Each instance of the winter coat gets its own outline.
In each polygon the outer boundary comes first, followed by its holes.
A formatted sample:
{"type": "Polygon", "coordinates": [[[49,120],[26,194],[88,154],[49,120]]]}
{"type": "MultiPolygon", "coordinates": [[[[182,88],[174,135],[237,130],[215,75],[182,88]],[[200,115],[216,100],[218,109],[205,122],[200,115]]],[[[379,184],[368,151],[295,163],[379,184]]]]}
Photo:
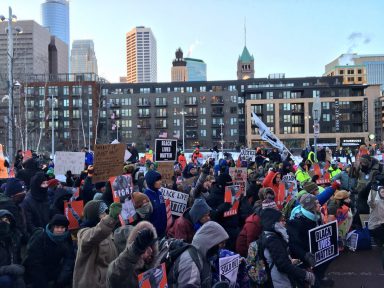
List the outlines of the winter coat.
{"type": "Polygon", "coordinates": [[[27,235],[27,232],[26,221],[24,212],[21,207],[14,202],[10,197],[8,197],[2,193],[0,193],[0,209],[4,209],[7,210],[12,213],[13,216],[15,220],[16,226],[22,234],[24,239],[27,235]]]}
{"type": "Polygon", "coordinates": [[[153,259],[151,263],[147,264],[140,258],[141,254],[138,254],[133,247],[133,244],[140,231],[144,229],[148,229],[152,230],[156,239],[157,237],[156,231],[150,223],[146,221],[139,222],[130,233],[127,242],[126,247],[122,253],[114,260],[109,265],[106,280],[106,287],[109,288],[132,287],[138,287],[138,275],[149,269],[156,267],[160,264],[158,254],[158,243],[157,241],[151,246],[153,250],[153,259]]]}
{"type": "Polygon", "coordinates": [[[277,175],[281,175],[279,172],[269,171],[264,180],[262,184],[264,188],[268,187],[272,189],[274,189],[273,190],[275,194],[275,199],[277,199],[277,196],[279,192],[279,183],[274,183],[274,179],[275,180],[277,175]]]}
{"type": "Polygon", "coordinates": [[[0,235],[0,276],[2,276],[1,267],[12,264],[21,264],[21,255],[20,255],[22,235],[18,228],[17,228],[15,220],[12,214],[9,211],[3,210],[0,213],[0,217],[7,216],[11,219],[10,230],[7,236],[0,235]]]}
{"type": "Polygon", "coordinates": [[[295,177],[298,182],[299,182],[302,187],[306,181],[311,181],[312,178],[311,177],[304,169],[299,166],[296,171],[295,173],[295,177]]]}
{"type": "Polygon", "coordinates": [[[375,229],[379,227],[384,224],[384,199],[381,199],[377,191],[371,190],[368,199],[368,203],[371,209],[370,208],[370,213],[368,223],[368,228],[371,230],[375,229]]]}
{"type": "Polygon", "coordinates": [[[23,165],[24,169],[19,170],[16,174],[15,177],[23,181],[28,189],[30,188],[30,183],[31,179],[37,172],[41,172],[41,171],[38,167],[38,162],[33,158],[29,158],[31,159],[26,160],[23,165]]]}
{"type": "Polygon", "coordinates": [[[167,236],[171,238],[182,239],[187,243],[191,243],[194,235],[195,233],[194,227],[192,223],[192,221],[189,215],[189,210],[190,212],[191,208],[188,208],[183,214],[183,215],[178,218],[170,229],[167,236]]]}
{"type": "Polygon", "coordinates": [[[341,186],[340,188],[344,190],[351,191],[356,185],[356,179],[349,176],[347,172],[348,171],[343,171],[333,177],[332,178],[332,182],[337,181],[335,180],[340,180],[341,184],[341,186]]]}
{"type": "Polygon", "coordinates": [[[47,231],[38,231],[39,234],[32,238],[27,249],[27,255],[24,263],[27,273],[27,277],[33,286],[31,287],[42,288],[49,287],[49,281],[54,281],[54,283],[62,285],[66,284],[67,285],[71,283],[75,259],[74,247],[69,233],[67,239],[61,242],[55,242],[47,236],[47,231]]]}
{"type": "Polygon", "coordinates": [[[78,249],[75,263],[75,267],[73,277],[73,288],[86,288],[90,287],[99,288],[104,288],[106,284],[106,277],[108,266],[118,255],[115,245],[112,238],[112,232],[118,221],[107,215],[101,219],[99,223],[94,227],[80,229],[77,235],[78,241],[78,249]]]}
{"type": "Polygon", "coordinates": [[[164,198],[162,194],[159,190],[153,190],[149,188],[147,188],[144,193],[147,195],[150,200],[153,207],[153,212],[148,220],[155,226],[158,236],[161,238],[165,236],[166,229],[167,223],[166,209],[165,202],[164,198]]]}
{"type": "Polygon", "coordinates": [[[207,251],[222,242],[228,239],[228,235],[223,228],[217,222],[209,221],[202,226],[196,233],[192,241],[192,245],[196,248],[200,262],[201,270],[193,260],[189,251],[187,250],[179,256],[172,267],[174,275],[178,275],[178,279],[174,279],[174,283],[169,283],[173,288],[191,287],[189,288],[196,287],[208,288],[212,287],[212,278],[211,265],[207,256],[207,251]]]}
{"type": "Polygon", "coordinates": [[[185,158],[184,154],[180,154],[178,157],[178,161],[180,164],[182,168],[182,170],[184,170],[187,164],[186,158],[185,158]]]}
{"type": "Polygon", "coordinates": [[[95,194],[95,186],[96,185],[92,184],[92,177],[87,176],[84,181],[84,183],[80,196],[80,200],[82,200],[84,201],[84,205],[90,201],[94,199],[93,198],[95,194]]]}
{"type": "Polygon", "coordinates": [[[272,151],[267,155],[270,160],[271,163],[278,163],[282,162],[281,156],[279,152],[275,151],[272,151]]]}
{"type": "Polygon", "coordinates": [[[247,218],[243,227],[237,238],[236,243],[236,252],[238,252],[241,256],[246,257],[248,252],[248,248],[250,243],[258,239],[261,233],[261,228],[260,219],[259,215],[258,215],[254,213],[247,218]]]}

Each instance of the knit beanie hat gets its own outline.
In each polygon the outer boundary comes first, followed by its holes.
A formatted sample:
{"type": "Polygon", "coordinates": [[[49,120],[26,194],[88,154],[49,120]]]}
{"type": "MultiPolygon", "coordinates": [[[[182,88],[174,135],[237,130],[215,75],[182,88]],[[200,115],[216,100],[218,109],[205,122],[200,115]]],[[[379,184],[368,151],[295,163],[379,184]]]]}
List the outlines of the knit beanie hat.
{"type": "Polygon", "coordinates": [[[132,164],[127,164],[129,165],[125,165],[123,168],[124,173],[132,174],[134,172],[135,168],[136,167],[132,164]]]}
{"type": "Polygon", "coordinates": [[[209,206],[204,199],[198,198],[196,198],[189,212],[189,214],[194,225],[195,224],[201,219],[201,218],[212,210],[209,206]]]}
{"type": "Polygon", "coordinates": [[[62,226],[67,227],[69,226],[69,222],[67,218],[64,215],[60,214],[55,214],[52,218],[49,224],[51,228],[54,226],[62,226]]]}
{"type": "Polygon", "coordinates": [[[143,193],[139,192],[134,192],[132,195],[132,196],[134,203],[135,209],[139,208],[150,201],[148,197],[148,196],[143,193]]]}
{"type": "Polygon", "coordinates": [[[276,202],[271,199],[265,199],[262,203],[262,209],[272,208],[273,209],[278,209],[276,202]]]}
{"type": "Polygon", "coordinates": [[[312,182],[307,182],[303,185],[303,189],[307,191],[308,193],[312,194],[317,190],[319,190],[318,185],[317,187],[316,183],[312,182]]]}
{"type": "Polygon", "coordinates": [[[26,187],[25,188],[24,182],[19,179],[15,178],[8,178],[6,184],[5,188],[5,192],[4,194],[9,197],[10,197],[18,193],[25,191],[26,187]]]}
{"type": "Polygon", "coordinates": [[[100,190],[104,187],[106,183],[104,182],[99,182],[95,183],[95,186],[96,190],[100,190]]]}
{"type": "Polygon", "coordinates": [[[108,208],[106,204],[103,201],[99,200],[90,200],[85,206],[83,211],[83,215],[86,221],[89,221],[93,223],[98,223],[99,221],[99,215],[100,215],[105,212],[108,208]]]}
{"type": "Polygon", "coordinates": [[[48,187],[51,188],[58,186],[60,184],[59,180],[55,179],[52,179],[48,181],[48,187]]]}
{"type": "Polygon", "coordinates": [[[145,175],[145,179],[147,184],[150,189],[154,189],[154,185],[156,181],[161,180],[161,174],[156,171],[152,170],[149,170],[145,175]]]}
{"type": "Polygon", "coordinates": [[[300,203],[303,208],[309,211],[313,211],[316,207],[316,203],[317,199],[314,195],[307,193],[300,197],[300,203]]]}

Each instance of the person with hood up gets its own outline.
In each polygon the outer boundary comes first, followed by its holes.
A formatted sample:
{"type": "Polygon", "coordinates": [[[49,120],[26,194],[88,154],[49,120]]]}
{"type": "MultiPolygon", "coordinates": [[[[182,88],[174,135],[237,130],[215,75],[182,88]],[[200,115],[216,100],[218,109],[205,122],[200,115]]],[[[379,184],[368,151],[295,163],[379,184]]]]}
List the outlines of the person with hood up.
{"type": "Polygon", "coordinates": [[[212,269],[215,269],[215,263],[219,256],[219,249],[224,248],[226,240],[230,237],[221,225],[213,221],[208,221],[198,230],[193,238],[192,243],[197,252],[199,263],[195,263],[194,258],[191,254],[192,253],[189,248],[181,254],[176,260],[171,269],[170,275],[177,275],[177,277],[168,280],[169,285],[174,288],[191,287],[189,288],[196,287],[208,288],[212,287],[212,269]]]}
{"type": "Polygon", "coordinates": [[[150,223],[146,221],[142,221],[136,225],[130,233],[125,248],[116,259],[111,262],[108,267],[106,283],[106,288],[134,287],[138,287],[138,275],[152,268],[156,267],[160,264],[160,260],[158,256],[158,240],[155,227],[150,223]]]}
{"type": "Polygon", "coordinates": [[[8,210],[3,210],[3,208],[0,212],[0,287],[9,288],[21,288],[26,287],[23,278],[25,268],[21,265],[21,257],[20,253],[21,245],[21,232],[17,229],[14,217],[8,210]]]}
{"type": "Polygon", "coordinates": [[[182,175],[184,179],[188,179],[196,176],[197,174],[197,168],[195,164],[193,163],[188,163],[182,173],[182,175]]]}
{"type": "Polygon", "coordinates": [[[273,190],[275,194],[275,199],[277,199],[277,196],[279,192],[279,187],[281,180],[281,173],[277,172],[276,171],[275,169],[271,169],[267,174],[262,184],[264,188],[268,187],[273,189],[273,190]]]}
{"type": "Polygon", "coordinates": [[[138,223],[143,220],[148,220],[153,212],[153,208],[151,202],[148,197],[148,196],[143,193],[139,192],[135,192],[132,194],[132,198],[134,205],[134,206],[136,213],[133,217],[133,222],[129,225],[134,225],[138,223]]]}
{"type": "Polygon", "coordinates": [[[163,196],[160,190],[162,183],[161,174],[153,170],[151,170],[146,173],[145,178],[148,188],[146,189],[144,194],[146,194],[150,200],[153,208],[153,212],[148,220],[155,226],[158,237],[161,238],[165,236],[166,229],[167,225],[167,219],[165,201],[163,196]]]}
{"type": "Polygon", "coordinates": [[[65,216],[60,214],[55,214],[49,223],[44,230],[40,231],[30,239],[27,248],[27,255],[24,263],[27,273],[27,278],[33,288],[49,288],[49,282],[53,282],[54,287],[60,288],[71,284],[75,258],[75,253],[70,233],[68,230],[69,222],[65,216]]]}
{"type": "Polygon", "coordinates": [[[176,221],[168,232],[168,237],[172,238],[181,239],[188,243],[191,243],[196,231],[202,227],[206,222],[210,221],[210,213],[211,209],[208,205],[205,200],[201,198],[196,198],[191,208],[188,208],[183,214],[183,215],[176,219],[176,221]]]}
{"type": "Polygon", "coordinates": [[[309,171],[311,167],[311,163],[308,161],[304,161],[306,162],[301,162],[297,168],[297,169],[295,173],[295,177],[296,179],[300,184],[302,186],[307,182],[312,180],[312,178],[309,174],[308,171],[309,171]]]}
{"type": "Polygon", "coordinates": [[[25,214],[27,227],[27,232],[32,234],[35,229],[39,227],[45,228],[48,223],[50,219],[49,210],[50,206],[48,200],[48,181],[46,181],[46,177],[43,172],[39,172],[32,177],[30,184],[30,192],[26,196],[20,206],[21,206],[25,214]]]}
{"type": "Polygon", "coordinates": [[[30,182],[33,176],[37,173],[43,171],[39,169],[39,165],[36,159],[34,158],[29,158],[23,162],[23,169],[17,171],[15,177],[21,180],[26,184],[27,190],[30,188],[30,182]]]}
{"type": "Polygon", "coordinates": [[[330,261],[326,262],[315,267],[315,256],[310,252],[308,231],[322,224],[321,214],[320,211],[321,207],[318,200],[315,195],[307,193],[299,197],[300,207],[301,207],[300,212],[295,214],[287,224],[287,228],[289,237],[289,247],[292,253],[292,257],[302,260],[306,267],[312,267],[316,277],[315,286],[313,287],[327,286],[333,286],[334,281],[329,278],[325,277],[325,273],[330,261]]]}
{"type": "Polygon", "coordinates": [[[287,233],[285,220],[281,212],[276,209],[267,208],[262,211],[261,216],[261,223],[263,230],[261,237],[261,245],[266,260],[269,267],[274,288],[281,288],[296,287],[296,282],[302,283],[305,282],[314,286],[315,278],[314,274],[298,267],[293,264],[298,260],[290,258],[288,245],[289,241],[289,237],[287,233]]]}
{"type": "Polygon", "coordinates": [[[184,170],[187,164],[187,162],[186,158],[184,154],[184,151],[180,151],[180,156],[179,154],[177,161],[178,159],[178,162],[181,166],[182,170],[184,170]]]}
{"type": "Polygon", "coordinates": [[[195,165],[198,165],[198,160],[199,158],[203,158],[204,157],[202,153],[200,152],[199,148],[196,148],[191,157],[192,161],[195,165]]]}
{"type": "Polygon", "coordinates": [[[332,160],[331,165],[328,169],[328,171],[330,174],[331,180],[335,179],[333,178],[335,177],[342,172],[341,169],[340,169],[337,161],[333,161],[332,160]]]}
{"type": "Polygon", "coordinates": [[[112,203],[109,209],[109,214],[105,213],[108,209],[107,205],[102,201],[98,200],[91,200],[85,205],[83,213],[84,219],[82,226],[77,235],[78,241],[78,247],[73,277],[73,288],[82,288],[86,287],[103,288],[106,286],[106,277],[108,266],[118,255],[117,250],[112,238],[112,232],[119,220],[119,215],[122,209],[122,203],[112,203]]]}

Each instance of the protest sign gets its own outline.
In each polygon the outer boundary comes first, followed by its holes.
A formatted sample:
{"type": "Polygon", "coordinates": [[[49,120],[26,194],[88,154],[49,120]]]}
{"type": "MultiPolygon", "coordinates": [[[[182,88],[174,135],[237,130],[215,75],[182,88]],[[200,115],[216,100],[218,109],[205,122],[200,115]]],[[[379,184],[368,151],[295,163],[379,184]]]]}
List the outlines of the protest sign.
{"type": "Polygon", "coordinates": [[[54,171],[56,175],[65,175],[68,170],[70,170],[73,174],[78,175],[84,170],[85,158],[85,152],[69,152],[57,151],[55,155],[55,164],[54,171]]]}
{"type": "Polygon", "coordinates": [[[229,203],[233,206],[229,210],[225,212],[224,213],[224,217],[229,217],[235,215],[237,215],[239,206],[239,202],[241,195],[240,185],[233,185],[231,186],[225,186],[224,202],[229,203]]]}
{"type": "Polygon", "coordinates": [[[167,281],[166,268],[165,263],[163,263],[157,267],[153,268],[142,273],[138,275],[138,283],[139,288],[164,288],[168,287],[167,281]]]}
{"type": "Polygon", "coordinates": [[[124,158],[124,162],[128,161],[132,155],[128,150],[125,150],[124,158]]]}
{"type": "Polygon", "coordinates": [[[153,162],[153,154],[151,153],[145,153],[145,161],[149,160],[149,161],[153,162]]]}
{"type": "Polygon", "coordinates": [[[77,229],[80,227],[79,222],[78,220],[82,217],[84,205],[82,200],[80,201],[64,201],[64,211],[65,215],[69,222],[68,230],[72,230],[77,229]]]}
{"type": "Polygon", "coordinates": [[[165,199],[169,199],[171,202],[171,211],[172,215],[179,216],[181,216],[186,209],[189,196],[189,194],[169,189],[163,187],[159,189],[161,191],[164,198],[165,199]]]}
{"type": "Polygon", "coordinates": [[[99,144],[95,145],[94,156],[94,174],[92,178],[92,183],[95,183],[105,181],[110,177],[120,175],[123,169],[123,164],[125,149],[125,144],[99,144]]]}
{"type": "Polygon", "coordinates": [[[335,221],[319,226],[308,231],[309,235],[309,239],[310,251],[315,257],[315,263],[316,263],[315,267],[339,255],[338,246],[338,232],[337,221],[335,221]]]}
{"type": "Polygon", "coordinates": [[[161,175],[162,179],[162,183],[167,185],[167,187],[172,187],[173,183],[172,176],[173,178],[174,170],[174,162],[160,162],[159,161],[157,170],[161,175]]]}
{"type": "Polygon", "coordinates": [[[236,185],[240,186],[240,190],[243,195],[245,195],[246,186],[247,178],[247,168],[243,167],[243,168],[234,167],[230,167],[229,169],[229,173],[232,178],[233,184],[236,185]]]}
{"type": "Polygon", "coordinates": [[[156,162],[167,161],[176,161],[177,153],[177,140],[167,139],[156,139],[155,142],[155,160],[156,162]]]}
{"type": "Polygon", "coordinates": [[[220,258],[219,259],[219,265],[220,281],[225,281],[230,283],[230,287],[235,287],[237,279],[237,277],[240,261],[240,257],[237,253],[236,255],[220,258]]]}
{"type": "Polygon", "coordinates": [[[251,161],[255,161],[256,153],[256,151],[252,149],[241,149],[240,154],[242,160],[251,161]]]}
{"type": "Polygon", "coordinates": [[[113,198],[114,202],[122,204],[122,210],[119,216],[120,221],[122,225],[128,224],[134,222],[134,216],[136,212],[132,198],[133,188],[132,177],[129,175],[121,175],[116,177],[110,177],[109,180],[111,184],[113,198]]]}

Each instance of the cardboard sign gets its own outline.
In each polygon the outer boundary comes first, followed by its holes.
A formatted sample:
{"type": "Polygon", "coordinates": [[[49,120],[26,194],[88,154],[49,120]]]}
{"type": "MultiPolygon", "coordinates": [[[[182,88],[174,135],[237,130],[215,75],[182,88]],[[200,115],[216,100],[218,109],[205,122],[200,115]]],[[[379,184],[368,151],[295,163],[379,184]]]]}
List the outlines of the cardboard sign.
{"type": "Polygon", "coordinates": [[[334,258],[339,255],[338,246],[338,230],[337,221],[335,221],[319,226],[308,231],[309,235],[310,252],[315,255],[315,259],[316,263],[315,267],[329,260],[334,258]]]}
{"type": "Polygon", "coordinates": [[[224,202],[229,203],[233,206],[229,210],[225,212],[224,213],[224,217],[229,217],[235,215],[237,215],[238,211],[240,198],[242,194],[239,185],[233,185],[225,187],[224,202]]]}
{"type": "Polygon", "coordinates": [[[167,187],[172,187],[173,183],[173,182],[172,178],[174,174],[174,162],[160,162],[159,161],[157,170],[161,175],[162,179],[162,183],[167,185],[167,187]]]}
{"type": "Polygon", "coordinates": [[[256,155],[256,151],[252,149],[241,149],[240,155],[242,160],[251,161],[253,161],[254,163],[256,155]]]}
{"type": "Polygon", "coordinates": [[[57,151],[55,155],[55,164],[54,171],[56,175],[65,175],[68,170],[70,170],[74,175],[78,175],[84,170],[85,156],[85,152],[71,152],[57,151]]]}
{"type": "Polygon", "coordinates": [[[232,178],[233,184],[236,185],[240,186],[241,193],[244,195],[245,195],[247,179],[247,168],[230,167],[229,170],[229,174],[232,178]]]}
{"type": "Polygon", "coordinates": [[[136,213],[132,197],[133,189],[132,177],[129,175],[122,175],[115,177],[110,177],[109,180],[111,184],[112,191],[113,197],[114,202],[122,204],[122,210],[119,216],[121,224],[123,225],[131,223],[134,221],[134,216],[136,213]]]}
{"type": "Polygon", "coordinates": [[[156,139],[155,142],[155,158],[156,162],[167,161],[176,161],[177,155],[177,140],[169,139],[156,139]]]}
{"type": "Polygon", "coordinates": [[[187,208],[187,204],[189,196],[189,194],[169,189],[163,187],[159,189],[161,191],[164,198],[165,199],[169,199],[171,202],[171,211],[172,215],[179,216],[181,216],[183,213],[187,208]]]}
{"type": "Polygon", "coordinates": [[[225,281],[230,283],[230,287],[235,287],[237,279],[237,277],[240,261],[240,255],[236,254],[236,255],[220,258],[219,259],[219,267],[220,281],[225,281]]]}
{"type": "Polygon", "coordinates": [[[92,178],[92,183],[95,183],[105,181],[110,177],[117,176],[121,174],[123,169],[123,164],[125,149],[125,144],[101,144],[95,145],[94,156],[94,174],[92,178]]]}
{"type": "Polygon", "coordinates": [[[80,227],[78,220],[82,217],[83,213],[84,205],[82,200],[80,201],[64,201],[64,211],[65,215],[69,222],[68,230],[72,230],[77,229],[80,227]]]}
{"type": "Polygon", "coordinates": [[[168,287],[167,281],[166,268],[165,263],[163,263],[159,266],[151,269],[145,272],[138,275],[138,287],[141,288],[164,288],[168,287]]]}

